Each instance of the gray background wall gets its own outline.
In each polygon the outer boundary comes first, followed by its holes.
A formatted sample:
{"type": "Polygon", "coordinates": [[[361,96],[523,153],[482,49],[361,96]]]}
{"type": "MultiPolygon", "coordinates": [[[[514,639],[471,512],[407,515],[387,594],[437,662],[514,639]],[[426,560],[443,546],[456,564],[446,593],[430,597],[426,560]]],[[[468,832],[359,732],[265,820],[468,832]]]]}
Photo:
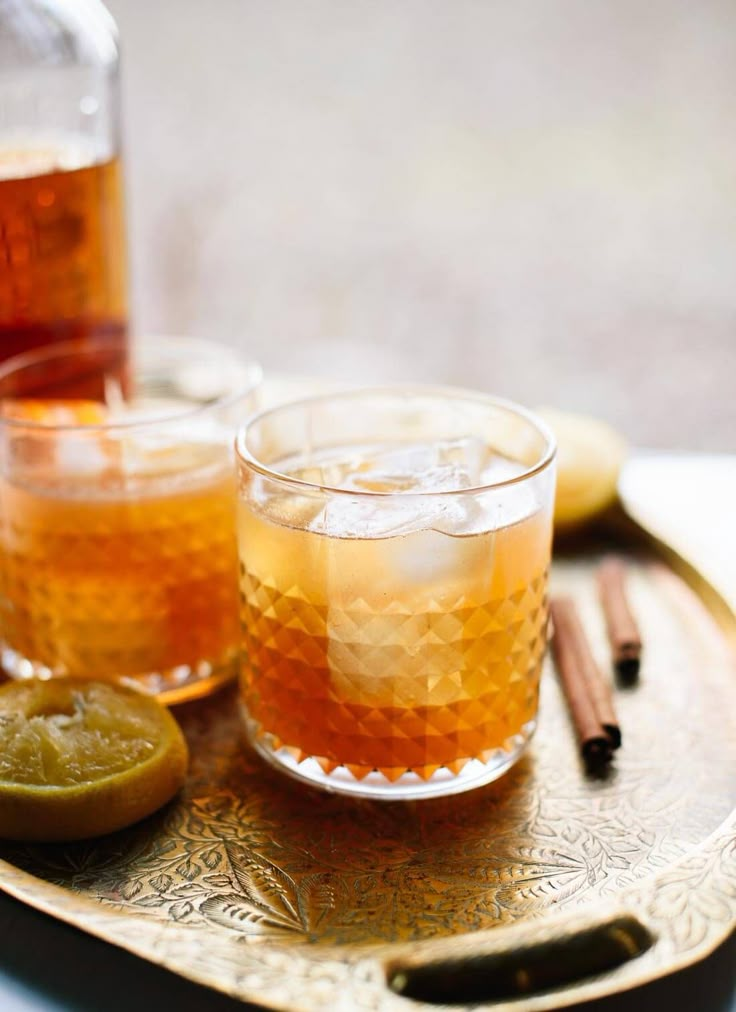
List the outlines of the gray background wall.
{"type": "Polygon", "coordinates": [[[736,450],[736,6],[724,0],[227,0],[108,0],[123,40],[125,122],[136,321],[140,332],[180,332],[221,338],[249,349],[267,368],[369,380],[410,378],[473,385],[534,404],[552,403],[605,416],[639,444],[736,450]]]}

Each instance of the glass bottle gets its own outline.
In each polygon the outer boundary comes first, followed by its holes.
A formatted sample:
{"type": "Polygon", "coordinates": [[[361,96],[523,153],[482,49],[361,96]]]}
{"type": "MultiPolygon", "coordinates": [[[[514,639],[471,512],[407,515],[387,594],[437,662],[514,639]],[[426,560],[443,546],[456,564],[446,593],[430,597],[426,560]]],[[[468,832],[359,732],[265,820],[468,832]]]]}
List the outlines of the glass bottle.
{"type": "Polygon", "coordinates": [[[123,363],[127,341],[127,290],[123,192],[120,157],[119,53],[115,23],[99,0],[0,0],[0,359],[57,341],[84,342],[106,338],[123,363]]]}

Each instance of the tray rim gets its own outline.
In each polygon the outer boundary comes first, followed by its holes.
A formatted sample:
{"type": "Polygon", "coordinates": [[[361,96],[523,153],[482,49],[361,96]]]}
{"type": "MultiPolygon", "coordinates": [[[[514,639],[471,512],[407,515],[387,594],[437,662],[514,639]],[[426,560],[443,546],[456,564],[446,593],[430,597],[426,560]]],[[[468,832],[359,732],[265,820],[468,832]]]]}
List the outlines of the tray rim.
{"type": "MultiPolygon", "coordinates": [[[[36,876],[0,858],[0,888],[10,896],[47,915],[197,983],[228,994],[240,1000],[275,1009],[299,1008],[270,1000],[269,996],[232,990],[207,969],[207,961],[180,961],[176,956],[180,942],[197,940],[196,946],[185,946],[190,957],[199,946],[203,929],[197,926],[180,925],[119,911],[36,876]]],[[[519,941],[541,941],[562,931],[603,923],[617,916],[631,915],[655,935],[655,943],[662,940],[653,919],[641,915],[634,901],[636,896],[655,895],[661,881],[693,866],[701,874],[700,860],[704,855],[714,865],[725,852],[721,844],[735,844],[733,852],[721,870],[736,894],[736,809],[713,833],[674,864],[630,887],[618,898],[594,904],[582,912],[543,917],[532,929],[524,922],[485,929],[472,934],[472,956],[491,954],[519,941]]],[[[548,1009],[571,1008],[582,1002],[624,992],[678,972],[710,956],[732,933],[736,924],[736,906],[729,920],[709,931],[699,944],[683,950],[664,967],[647,968],[640,957],[622,966],[630,971],[622,981],[619,969],[555,990],[505,1001],[476,1004],[472,1007],[497,1012],[541,1012],[548,1009]]],[[[315,963],[337,960],[348,968],[362,965],[373,978],[385,979],[392,964],[403,958],[406,965],[431,963],[436,954],[442,959],[462,957],[470,935],[462,934],[451,937],[399,943],[363,943],[352,946],[333,946],[321,943],[298,950],[320,953],[315,963]]],[[[282,947],[269,942],[268,949],[282,952],[290,961],[297,951],[293,942],[282,947]]],[[[437,1005],[413,1002],[414,1009],[438,1009],[437,1005]]],[[[239,947],[237,941],[225,939],[224,949],[239,947]]],[[[713,882],[711,875],[710,888],[720,894],[720,881],[713,882]]],[[[679,883],[684,890],[690,886],[690,875],[679,883]]],[[[207,931],[208,943],[219,933],[207,931]]]]}

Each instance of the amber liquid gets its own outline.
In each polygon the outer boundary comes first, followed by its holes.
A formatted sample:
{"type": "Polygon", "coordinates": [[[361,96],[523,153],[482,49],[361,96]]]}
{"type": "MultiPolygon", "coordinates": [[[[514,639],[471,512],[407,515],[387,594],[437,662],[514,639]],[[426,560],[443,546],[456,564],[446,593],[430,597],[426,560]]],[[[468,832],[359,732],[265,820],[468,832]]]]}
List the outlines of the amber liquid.
{"type": "MultiPolygon", "coordinates": [[[[112,344],[124,345],[127,332],[126,267],[121,167],[118,158],[71,169],[59,168],[71,159],[66,147],[12,147],[0,144],[0,360],[38,347],[65,340],[86,342],[94,338],[107,338],[112,344]]],[[[64,396],[89,396],[89,389],[72,385],[63,392],[64,396]]]]}
{"type": "Polygon", "coordinates": [[[236,673],[239,638],[235,530],[235,483],[228,451],[220,446],[184,445],[171,451],[171,467],[151,469],[133,479],[111,466],[102,474],[55,475],[50,467],[28,481],[5,480],[0,485],[1,599],[5,665],[14,674],[74,675],[106,680],[127,677],[172,702],[198,695],[236,673]]]}
{"type": "Polygon", "coordinates": [[[471,759],[488,762],[497,750],[511,750],[531,733],[537,710],[539,679],[545,646],[547,573],[550,550],[550,517],[539,511],[503,528],[460,537],[425,529],[394,537],[335,537],[278,523],[243,501],[240,505],[241,610],[245,654],[241,686],[253,739],[265,753],[286,749],[297,762],[313,757],[327,774],[345,765],[359,781],[375,769],[392,782],[409,770],[426,780],[441,766],[458,774],[471,759]]]}

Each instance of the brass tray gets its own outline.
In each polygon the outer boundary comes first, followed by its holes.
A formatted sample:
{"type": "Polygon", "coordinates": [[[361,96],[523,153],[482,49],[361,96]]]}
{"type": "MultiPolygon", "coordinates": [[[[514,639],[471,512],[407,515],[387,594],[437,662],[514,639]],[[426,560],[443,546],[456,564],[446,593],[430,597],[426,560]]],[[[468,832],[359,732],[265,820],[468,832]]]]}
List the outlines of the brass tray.
{"type": "Polygon", "coordinates": [[[727,936],[736,921],[736,688],[733,665],[736,615],[689,565],[621,515],[599,544],[554,562],[553,585],[577,596],[602,663],[608,654],[591,580],[598,550],[614,541],[632,555],[632,596],[644,630],[646,653],[639,686],[616,693],[625,742],[607,776],[597,778],[584,774],[554,672],[544,673],[539,730],[526,757],[499,782],[454,798],[403,803],[354,800],[318,793],[270,770],[243,747],[233,689],[176,711],[192,747],[191,773],[183,796],[161,813],[124,832],[96,841],[63,846],[3,845],[0,850],[0,888],[43,911],[200,983],[271,1008],[294,1010],[397,1010],[437,1008],[442,1003],[472,1002],[481,1009],[550,1009],[632,987],[703,958],[727,936]]]}

